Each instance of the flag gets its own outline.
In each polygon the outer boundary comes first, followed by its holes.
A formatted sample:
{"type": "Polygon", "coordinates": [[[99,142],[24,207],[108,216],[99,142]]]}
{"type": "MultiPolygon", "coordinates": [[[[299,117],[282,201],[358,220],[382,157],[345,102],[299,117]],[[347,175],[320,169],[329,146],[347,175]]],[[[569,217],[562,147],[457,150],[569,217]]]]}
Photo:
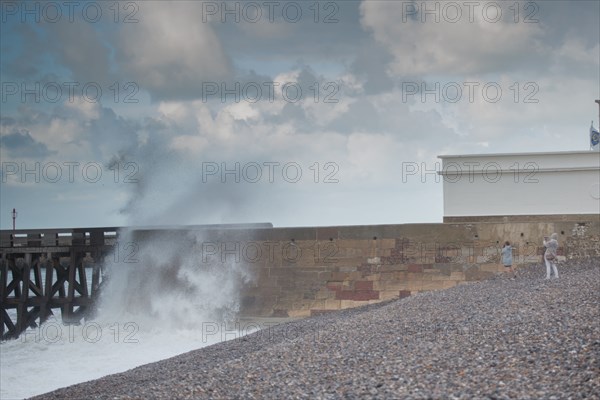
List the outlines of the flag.
{"type": "Polygon", "coordinates": [[[600,150],[600,132],[593,127],[593,122],[590,128],[590,148],[593,150],[600,150]]]}

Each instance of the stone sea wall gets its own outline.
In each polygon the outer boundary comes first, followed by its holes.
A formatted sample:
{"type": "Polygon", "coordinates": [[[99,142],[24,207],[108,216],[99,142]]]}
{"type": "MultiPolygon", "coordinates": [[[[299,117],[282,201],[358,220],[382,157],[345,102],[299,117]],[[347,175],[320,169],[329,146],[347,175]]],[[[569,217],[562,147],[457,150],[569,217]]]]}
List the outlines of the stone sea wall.
{"type": "Polygon", "coordinates": [[[301,317],[404,297],[425,291],[444,289],[469,282],[480,280],[502,271],[500,252],[504,242],[509,240],[514,248],[513,257],[515,266],[538,263],[542,269],[543,237],[555,232],[559,235],[559,260],[600,256],[600,224],[596,220],[578,221],[488,223],[420,224],[307,228],[276,228],[238,234],[237,238],[225,235],[216,241],[208,241],[203,254],[207,261],[212,257],[243,263],[252,278],[242,286],[241,312],[247,315],[271,317],[301,317]]]}

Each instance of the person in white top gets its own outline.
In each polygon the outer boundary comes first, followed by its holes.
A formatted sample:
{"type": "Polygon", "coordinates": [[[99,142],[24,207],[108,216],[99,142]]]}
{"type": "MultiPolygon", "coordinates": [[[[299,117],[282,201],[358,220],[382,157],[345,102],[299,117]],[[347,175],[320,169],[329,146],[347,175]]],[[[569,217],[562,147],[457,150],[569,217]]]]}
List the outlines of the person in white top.
{"type": "Polygon", "coordinates": [[[557,233],[553,233],[550,237],[550,240],[546,235],[544,238],[543,244],[546,248],[544,258],[546,269],[547,274],[546,279],[551,279],[551,271],[553,271],[555,278],[558,278],[558,271],[556,265],[557,258],[558,240],[557,242],[558,237],[557,233]]]}

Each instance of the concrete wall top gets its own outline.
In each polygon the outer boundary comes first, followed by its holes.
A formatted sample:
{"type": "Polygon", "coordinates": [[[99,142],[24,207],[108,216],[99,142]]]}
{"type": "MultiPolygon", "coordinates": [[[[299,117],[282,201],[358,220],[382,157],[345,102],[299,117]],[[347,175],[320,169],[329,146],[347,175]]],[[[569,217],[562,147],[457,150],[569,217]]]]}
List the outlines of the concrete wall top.
{"type": "Polygon", "coordinates": [[[472,154],[462,155],[441,155],[437,157],[442,159],[443,165],[440,175],[456,173],[454,165],[458,164],[464,173],[469,171],[482,172],[486,167],[495,164],[503,171],[512,171],[521,170],[525,172],[534,170],[538,172],[561,170],[576,170],[580,169],[593,170],[600,170],[600,153],[596,151],[570,151],[566,152],[513,153],[472,154]]]}
{"type": "MultiPolygon", "coordinates": [[[[484,232],[491,230],[513,230],[517,233],[525,232],[533,226],[540,232],[547,232],[553,229],[568,230],[575,223],[582,223],[597,227],[600,220],[597,215],[579,215],[573,218],[562,216],[558,218],[542,218],[518,221],[514,220],[506,221],[484,219],[443,223],[405,224],[343,226],[309,227],[290,227],[272,228],[198,229],[194,226],[180,226],[175,229],[133,230],[132,240],[154,239],[175,240],[185,243],[208,241],[272,241],[277,242],[310,241],[365,240],[374,242],[385,239],[409,238],[421,242],[442,242],[446,241],[467,242],[480,239],[489,235],[484,232]]],[[[12,231],[2,231],[2,247],[13,247],[15,242],[21,246],[32,240],[39,241],[42,246],[48,245],[44,237],[40,237],[39,233],[57,230],[19,230],[26,233],[13,238],[12,231]]],[[[86,232],[96,229],[102,231],[119,231],[119,228],[77,228],[86,232]]],[[[60,236],[54,245],[61,243],[60,236]]],[[[84,236],[77,236],[83,240],[84,236]]]]}

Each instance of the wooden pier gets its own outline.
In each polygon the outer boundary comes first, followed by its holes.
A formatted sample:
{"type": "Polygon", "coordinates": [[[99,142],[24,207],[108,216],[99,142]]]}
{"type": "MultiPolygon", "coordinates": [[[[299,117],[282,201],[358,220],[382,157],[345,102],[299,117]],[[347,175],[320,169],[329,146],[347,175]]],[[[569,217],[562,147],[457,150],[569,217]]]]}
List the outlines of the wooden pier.
{"type": "Polygon", "coordinates": [[[63,323],[79,323],[83,319],[90,316],[95,301],[99,295],[103,280],[102,260],[111,253],[117,239],[118,228],[83,228],[81,229],[51,229],[0,231],[0,335],[2,339],[17,338],[27,327],[37,327],[53,314],[53,310],[60,309],[63,323]],[[17,312],[9,313],[9,309],[17,312]]]}

